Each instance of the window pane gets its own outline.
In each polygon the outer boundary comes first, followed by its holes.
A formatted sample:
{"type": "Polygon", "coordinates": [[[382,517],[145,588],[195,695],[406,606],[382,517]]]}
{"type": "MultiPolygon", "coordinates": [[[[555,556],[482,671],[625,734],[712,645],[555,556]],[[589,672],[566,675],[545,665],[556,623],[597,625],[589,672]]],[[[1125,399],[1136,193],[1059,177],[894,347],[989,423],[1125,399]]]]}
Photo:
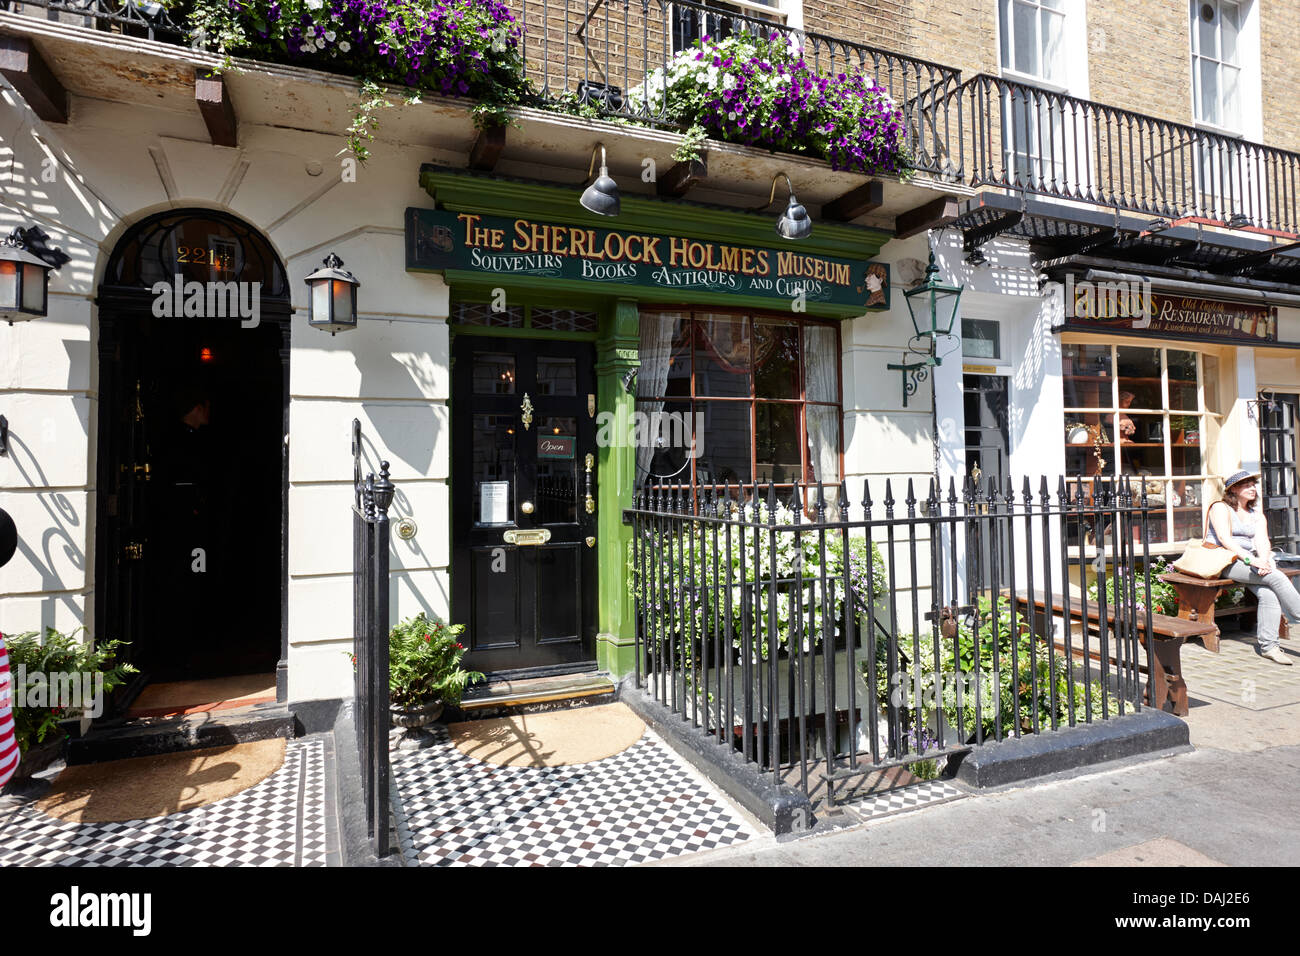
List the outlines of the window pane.
{"type": "Polygon", "coordinates": [[[758,398],[779,399],[798,398],[800,394],[799,365],[799,328],[795,325],[764,320],[756,320],[754,324],[754,348],[755,394],[758,398]]]}
{"type": "Polygon", "coordinates": [[[696,443],[697,457],[696,466],[699,483],[723,484],[727,482],[749,484],[752,479],[750,438],[752,426],[750,418],[751,403],[745,402],[712,402],[702,401],[695,404],[697,415],[695,421],[701,430],[696,443]]]}
{"type": "Polygon", "coordinates": [[[1196,353],[1182,350],[1170,350],[1167,354],[1169,385],[1169,409],[1198,411],[1196,364],[1196,353]]]}
{"type": "Polygon", "coordinates": [[[1234,128],[1240,126],[1240,115],[1238,106],[1240,70],[1234,67],[1224,65],[1220,71],[1223,86],[1222,97],[1222,113],[1224,125],[1234,128]]]}
{"type": "Polygon", "coordinates": [[[699,396],[749,398],[750,392],[751,346],[749,336],[749,321],[743,316],[698,313],[695,318],[695,373],[695,394],[699,396]]]}
{"type": "Polygon", "coordinates": [[[759,402],[756,407],[756,432],[757,480],[764,483],[770,481],[780,484],[790,483],[803,480],[797,406],[759,402]]]}
{"type": "Polygon", "coordinates": [[[1111,408],[1113,402],[1112,385],[1111,351],[1109,346],[1067,344],[1062,346],[1062,368],[1064,379],[1065,406],[1069,408],[1111,408]]]}
{"type": "Polygon", "coordinates": [[[1219,95],[1217,71],[1217,66],[1214,62],[1202,59],[1199,64],[1200,98],[1200,119],[1205,122],[1221,124],[1221,117],[1219,111],[1219,95]]]}
{"type": "Polygon", "coordinates": [[[804,329],[805,396],[808,401],[839,402],[838,374],[840,358],[837,346],[835,329],[825,326],[808,325],[804,329]]]}
{"type": "Polygon", "coordinates": [[[474,522],[481,524],[500,524],[513,522],[515,466],[515,419],[513,415],[474,415],[473,420],[473,434],[474,522]]]}
{"type": "Polygon", "coordinates": [[[538,423],[536,440],[538,444],[535,513],[535,520],[540,524],[573,523],[578,520],[577,504],[578,488],[577,455],[575,448],[577,437],[577,419],[565,416],[543,416],[538,423]],[[547,442],[548,439],[568,439],[567,442],[547,442]],[[567,457],[557,457],[567,452],[567,457]]]}
{"type": "Polygon", "coordinates": [[[458,303],[453,306],[451,319],[451,323],[487,327],[523,328],[524,324],[524,311],[522,307],[510,307],[496,312],[489,304],[471,303],[458,303]]]}
{"type": "Polygon", "coordinates": [[[1204,15],[1205,8],[1211,4],[1202,4],[1196,8],[1197,29],[1196,33],[1197,41],[1197,52],[1203,57],[1217,57],[1216,32],[1215,23],[1218,15],[1213,15],[1207,20],[1204,15]]]}
{"type": "Polygon", "coordinates": [[[513,395],[515,391],[515,382],[516,372],[514,355],[507,353],[474,352],[472,381],[474,393],[486,395],[513,395]]]}
{"type": "Polygon", "coordinates": [[[961,329],[963,353],[964,357],[1000,359],[1000,328],[998,322],[990,320],[962,319],[961,329]]]}
{"type": "Polygon", "coordinates": [[[1004,68],[1011,68],[1013,64],[1011,57],[1009,37],[1011,30],[1011,0],[1001,0],[1000,7],[1000,19],[1001,31],[1000,35],[1001,53],[1001,63],[1004,68]]]}
{"type": "Polygon", "coordinates": [[[1217,413],[1221,411],[1219,396],[1219,362],[1217,356],[1205,355],[1202,359],[1204,380],[1204,390],[1206,410],[1217,413]]]}
{"type": "Polygon", "coordinates": [[[573,396],[577,394],[576,375],[576,360],[571,358],[539,357],[537,361],[537,376],[538,394],[542,396],[573,396]]]}
{"type": "Polygon", "coordinates": [[[534,307],[531,316],[531,328],[557,331],[594,332],[598,330],[599,321],[597,313],[566,309],[555,309],[534,307]]]}
{"type": "Polygon", "coordinates": [[[1238,34],[1239,30],[1238,9],[1234,4],[1224,4],[1221,9],[1220,43],[1221,41],[1220,59],[1226,63],[1237,64],[1238,34]]]}
{"type": "Polygon", "coordinates": [[[1013,29],[1015,52],[1015,69],[1021,72],[1034,75],[1038,75],[1037,40],[1036,26],[1037,12],[1033,6],[1018,2],[1014,4],[1013,29]]]}
{"type": "MultiPolygon", "coordinates": [[[[639,402],[637,406],[638,415],[634,440],[637,452],[637,480],[653,484],[690,482],[692,478],[690,470],[694,420],[689,402],[639,402]]],[[[748,432],[747,421],[744,429],[748,432]]]]}
{"type": "Polygon", "coordinates": [[[637,375],[637,393],[639,398],[672,395],[690,395],[689,321],[683,313],[642,313],[640,320],[639,356],[641,363],[637,375]]]}
{"type": "Polygon", "coordinates": [[[1065,18],[1063,14],[1045,10],[1041,12],[1042,43],[1042,75],[1047,79],[1054,82],[1062,82],[1064,77],[1064,57],[1063,40],[1065,18]]]}
{"type": "Polygon", "coordinates": [[[808,458],[812,479],[826,483],[836,483],[840,480],[839,467],[839,429],[840,413],[838,408],[830,406],[808,405],[806,409],[806,417],[808,440],[808,458]]]}

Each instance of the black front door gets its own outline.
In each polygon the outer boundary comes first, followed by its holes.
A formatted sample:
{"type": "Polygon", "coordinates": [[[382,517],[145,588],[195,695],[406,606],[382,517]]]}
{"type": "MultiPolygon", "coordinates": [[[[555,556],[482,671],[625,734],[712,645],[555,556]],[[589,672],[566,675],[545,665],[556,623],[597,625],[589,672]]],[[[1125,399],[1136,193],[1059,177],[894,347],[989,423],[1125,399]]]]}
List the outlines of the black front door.
{"type": "Polygon", "coordinates": [[[264,319],[257,328],[244,328],[234,320],[156,318],[144,307],[105,316],[102,327],[98,595],[102,594],[98,634],[130,642],[124,653],[150,681],[177,681],[274,672],[279,658],[281,615],[280,553],[281,549],[282,333],[279,323],[264,319]]]}
{"type": "Polygon", "coordinates": [[[466,664],[486,673],[577,664],[593,661],[596,623],[595,476],[586,463],[595,458],[594,348],[586,342],[456,336],[453,349],[453,569],[453,620],[466,625],[466,664]]]}
{"type": "Polygon", "coordinates": [[[1260,397],[1259,407],[1263,413],[1260,425],[1264,506],[1268,522],[1269,539],[1274,546],[1294,553],[1300,546],[1300,489],[1297,485],[1297,432],[1300,425],[1297,395],[1269,395],[1260,397]]]}

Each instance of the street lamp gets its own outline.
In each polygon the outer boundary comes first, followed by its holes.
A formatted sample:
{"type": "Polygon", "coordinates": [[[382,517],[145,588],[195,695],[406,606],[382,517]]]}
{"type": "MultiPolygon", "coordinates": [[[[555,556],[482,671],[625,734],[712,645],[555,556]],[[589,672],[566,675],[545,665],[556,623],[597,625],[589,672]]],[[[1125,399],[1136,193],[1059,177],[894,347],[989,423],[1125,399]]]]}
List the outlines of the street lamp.
{"type": "Polygon", "coordinates": [[[920,383],[928,377],[930,368],[941,364],[942,358],[934,353],[938,336],[951,336],[964,286],[944,285],[938,281],[939,271],[931,248],[924,279],[915,287],[904,292],[915,333],[914,339],[925,339],[928,347],[918,362],[908,362],[908,353],[903,355],[901,363],[887,363],[887,369],[901,372],[904,409],[908,404],[908,397],[916,392],[920,383]]]}
{"type": "Polygon", "coordinates": [[[49,237],[38,227],[15,228],[9,236],[0,240],[0,315],[10,324],[48,315],[48,276],[50,271],[61,266],[69,257],[60,250],[48,248],[45,241],[49,237]]]}
{"type": "Polygon", "coordinates": [[[323,260],[323,267],[304,279],[309,286],[309,325],[333,334],[357,328],[357,290],[360,282],[349,272],[342,270],[343,262],[337,255],[332,253],[323,260]]]}

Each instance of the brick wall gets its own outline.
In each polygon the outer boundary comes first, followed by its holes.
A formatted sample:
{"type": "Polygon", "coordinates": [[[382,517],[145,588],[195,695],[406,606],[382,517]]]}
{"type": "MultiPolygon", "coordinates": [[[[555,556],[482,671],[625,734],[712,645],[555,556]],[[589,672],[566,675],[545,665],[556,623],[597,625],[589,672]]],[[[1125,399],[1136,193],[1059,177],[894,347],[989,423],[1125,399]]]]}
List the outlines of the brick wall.
{"type": "Polygon", "coordinates": [[[1089,48],[1089,78],[1092,100],[1129,110],[1184,123],[1192,122],[1190,46],[1187,0],[1143,0],[1139,18],[1134,3],[1109,1],[1087,3],[1087,33],[1089,48]]]}
{"type": "Polygon", "coordinates": [[[1300,71],[1297,67],[1297,53],[1300,49],[1300,5],[1293,0],[1258,0],[1261,4],[1261,52],[1263,83],[1262,96],[1264,139],[1266,144],[1300,153],[1300,71]]]}

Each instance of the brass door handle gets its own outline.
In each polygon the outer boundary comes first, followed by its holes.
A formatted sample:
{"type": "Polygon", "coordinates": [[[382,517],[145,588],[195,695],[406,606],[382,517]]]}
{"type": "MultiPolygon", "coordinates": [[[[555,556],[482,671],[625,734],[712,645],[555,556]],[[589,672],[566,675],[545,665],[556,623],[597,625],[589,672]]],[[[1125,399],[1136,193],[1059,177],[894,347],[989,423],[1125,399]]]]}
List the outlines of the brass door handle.
{"type": "Polygon", "coordinates": [[[534,511],[534,504],[530,501],[523,501],[520,506],[520,510],[525,514],[532,514],[534,511]]]}
{"type": "Polygon", "coordinates": [[[528,393],[525,393],[521,405],[521,413],[520,420],[525,431],[528,430],[533,420],[533,414],[534,408],[529,397],[528,393]]]}
{"type": "Polygon", "coordinates": [[[596,506],[592,492],[592,470],[594,463],[594,456],[589,452],[585,457],[586,488],[585,499],[585,510],[587,514],[595,514],[596,506]]]}

